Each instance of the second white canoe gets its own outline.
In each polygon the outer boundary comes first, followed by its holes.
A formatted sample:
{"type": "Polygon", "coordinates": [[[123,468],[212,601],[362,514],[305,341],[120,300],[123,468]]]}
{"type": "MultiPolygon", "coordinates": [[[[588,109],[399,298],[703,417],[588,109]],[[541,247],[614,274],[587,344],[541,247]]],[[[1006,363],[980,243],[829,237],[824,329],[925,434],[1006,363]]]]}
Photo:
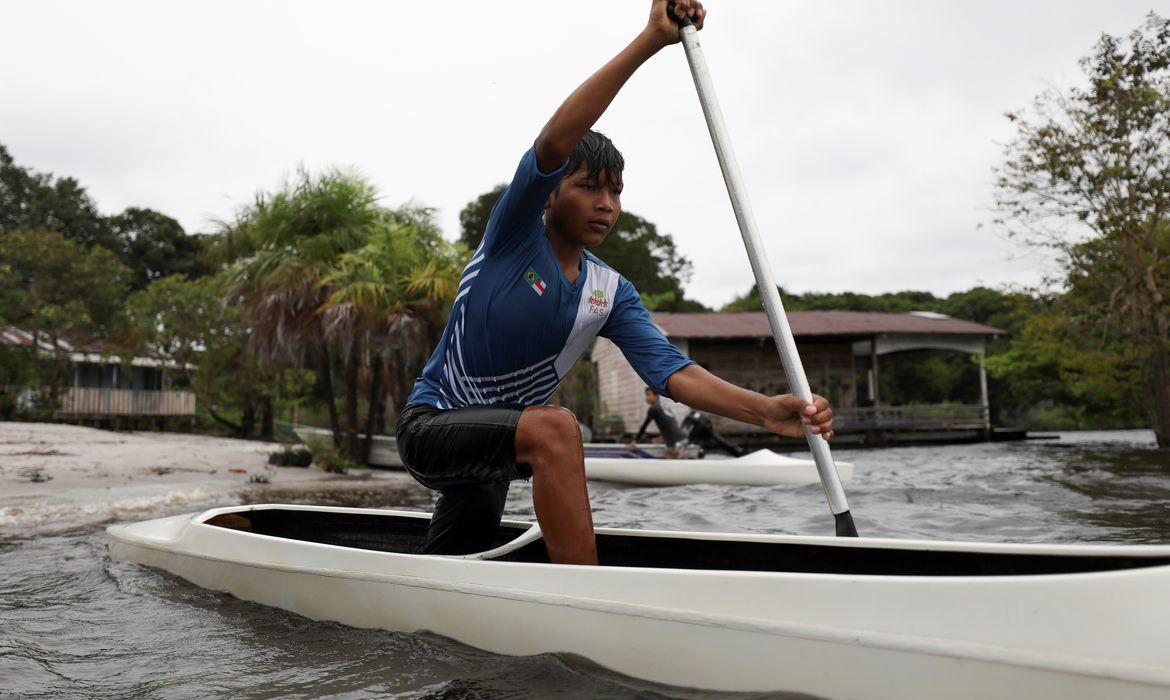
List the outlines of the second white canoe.
{"type": "MultiPolygon", "coordinates": [[[[585,468],[587,479],[646,486],[669,486],[695,484],[745,485],[750,486],[799,485],[820,483],[814,460],[782,456],[765,448],[739,458],[713,459],[656,459],[634,458],[601,458],[585,457],[585,468]]],[[[854,465],[847,462],[835,462],[841,482],[851,479],[854,465]]]]}

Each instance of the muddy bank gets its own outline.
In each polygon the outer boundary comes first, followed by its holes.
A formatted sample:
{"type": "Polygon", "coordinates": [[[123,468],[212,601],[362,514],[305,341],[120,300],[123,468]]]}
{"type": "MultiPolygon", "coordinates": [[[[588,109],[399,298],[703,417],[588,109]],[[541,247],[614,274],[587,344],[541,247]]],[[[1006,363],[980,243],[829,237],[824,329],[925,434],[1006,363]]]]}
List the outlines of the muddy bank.
{"type": "Polygon", "coordinates": [[[352,470],[346,475],[327,474],[314,467],[274,467],[267,464],[269,454],[280,449],[278,444],[186,434],[151,432],[116,432],[63,424],[0,422],[0,535],[23,535],[56,532],[96,526],[110,521],[138,519],[238,503],[281,502],[313,503],[315,499],[342,505],[392,505],[430,509],[431,493],[417,484],[404,472],[381,470],[352,470]]]}

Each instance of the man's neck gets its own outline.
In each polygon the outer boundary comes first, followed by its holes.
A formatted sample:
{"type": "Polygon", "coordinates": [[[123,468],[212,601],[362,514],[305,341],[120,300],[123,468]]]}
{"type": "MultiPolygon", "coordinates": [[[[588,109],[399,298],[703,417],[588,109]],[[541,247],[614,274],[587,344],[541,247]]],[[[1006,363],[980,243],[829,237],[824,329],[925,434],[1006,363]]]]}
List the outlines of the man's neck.
{"type": "Polygon", "coordinates": [[[585,248],[581,246],[569,243],[549,230],[547,236],[564,275],[570,283],[575,283],[581,272],[581,261],[585,248]]]}

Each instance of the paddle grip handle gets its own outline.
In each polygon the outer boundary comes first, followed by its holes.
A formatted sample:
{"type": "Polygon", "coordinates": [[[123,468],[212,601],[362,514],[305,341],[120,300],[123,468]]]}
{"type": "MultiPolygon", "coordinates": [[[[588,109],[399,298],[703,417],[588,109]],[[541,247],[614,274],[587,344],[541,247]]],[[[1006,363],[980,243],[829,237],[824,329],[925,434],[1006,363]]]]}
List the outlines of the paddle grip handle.
{"type": "Polygon", "coordinates": [[[675,12],[675,2],[668,2],[667,11],[667,16],[682,28],[684,28],[693,24],[689,16],[678,17],[675,12]]]}

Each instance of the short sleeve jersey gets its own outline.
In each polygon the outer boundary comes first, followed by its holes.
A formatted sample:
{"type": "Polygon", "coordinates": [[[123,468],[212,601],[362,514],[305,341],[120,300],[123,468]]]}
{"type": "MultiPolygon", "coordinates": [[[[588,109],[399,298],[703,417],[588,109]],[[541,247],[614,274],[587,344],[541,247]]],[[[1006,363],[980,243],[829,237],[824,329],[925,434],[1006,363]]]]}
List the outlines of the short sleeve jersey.
{"type": "Polygon", "coordinates": [[[487,404],[541,405],[547,402],[569,369],[597,335],[613,340],[645,383],[666,396],[668,376],[692,362],[667,341],[651,320],[632,284],[589,252],[582,254],[580,273],[574,283],[565,278],[543,225],[544,204],[564,174],[565,165],[549,174],[540,172],[532,148],[521,159],[514,177],[491,213],[482,242],[464,269],[444,333],[412,391],[407,403],[429,405],[444,409],[487,404]]]}

